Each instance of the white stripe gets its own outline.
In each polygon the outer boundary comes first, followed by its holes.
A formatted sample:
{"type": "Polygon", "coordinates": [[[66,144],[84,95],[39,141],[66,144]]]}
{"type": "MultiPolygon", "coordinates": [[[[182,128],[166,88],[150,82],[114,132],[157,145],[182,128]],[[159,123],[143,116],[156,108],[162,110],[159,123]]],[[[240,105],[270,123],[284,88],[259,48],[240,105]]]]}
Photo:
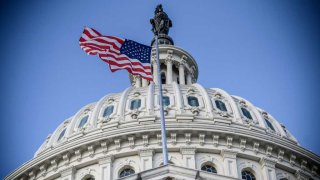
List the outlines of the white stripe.
{"type": "MultiPolygon", "coordinates": [[[[84,32],[81,36],[82,38],[86,40],[86,41],[91,40],[90,36],[89,38],[84,32]]],[[[80,42],[81,44],[81,41],[80,42]]]]}
{"type": "Polygon", "coordinates": [[[85,29],[93,36],[100,36],[94,32],[91,28],[87,27],[85,29]]]}
{"type": "MultiPolygon", "coordinates": [[[[123,45],[117,41],[117,40],[102,36],[98,36],[93,38],[88,37],[84,32],[81,37],[87,41],[89,41],[93,40],[93,41],[97,39],[100,39],[108,42],[113,43],[119,48],[123,45]]],[[[81,42],[79,43],[83,43],[85,42],[81,42]]],[[[123,38],[122,40],[124,41],[123,38]]],[[[102,42],[97,42],[100,43],[102,42]]],[[[119,39],[121,39],[120,37],[119,39]]]]}
{"type": "MultiPolygon", "coordinates": [[[[117,41],[117,40],[103,36],[97,36],[99,37],[95,37],[91,39],[101,39],[106,41],[115,43],[116,46],[120,48],[122,45],[122,44],[117,41]]],[[[120,38],[118,39],[121,39],[123,41],[125,40],[120,38]]]]}
{"type": "MultiPolygon", "coordinates": [[[[86,40],[88,41],[81,42],[80,45],[87,46],[83,43],[90,43],[103,46],[108,46],[111,50],[116,52],[119,53],[120,53],[120,51],[116,49],[113,49],[115,48],[111,45],[106,43],[102,43],[94,40],[86,40]]],[[[103,48],[101,47],[96,47],[99,48],[103,48]]]]}
{"type": "MultiPolygon", "coordinates": [[[[117,60],[111,57],[101,57],[101,59],[102,59],[115,62],[115,63],[123,65],[124,64],[129,64],[127,63],[131,64],[132,68],[141,69],[142,69],[146,72],[151,72],[151,68],[150,69],[146,69],[146,68],[140,65],[133,65],[130,60],[117,60]]],[[[152,67],[151,66],[150,64],[146,66],[152,67]]]]}
{"type": "Polygon", "coordinates": [[[126,64],[130,63],[132,68],[139,69],[140,69],[146,72],[151,72],[151,69],[147,69],[139,65],[132,65],[129,60],[124,60],[121,62],[123,62],[123,63],[119,63],[120,61],[114,60],[113,58],[109,58],[106,60],[112,61],[118,64],[126,64]],[[123,61],[125,61],[127,62],[124,62],[123,61]]]}
{"type": "Polygon", "coordinates": [[[121,67],[114,65],[110,65],[110,68],[114,70],[125,69],[126,68],[130,68],[132,71],[132,73],[138,74],[144,77],[147,77],[152,78],[152,75],[148,75],[142,72],[136,71],[128,65],[123,67],[121,67]]]}
{"type": "Polygon", "coordinates": [[[149,63],[142,63],[140,60],[136,59],[131,59],[125,55],[124,54],[120,54],[120,55],[109,52],[105,53],[106,54],[111,54],[117,58],[121,57],[125,57],[131,60],[131,62],[137,62],[141,64],[143,65],[141,66],[151,66],[151,64],[149,63]]]}

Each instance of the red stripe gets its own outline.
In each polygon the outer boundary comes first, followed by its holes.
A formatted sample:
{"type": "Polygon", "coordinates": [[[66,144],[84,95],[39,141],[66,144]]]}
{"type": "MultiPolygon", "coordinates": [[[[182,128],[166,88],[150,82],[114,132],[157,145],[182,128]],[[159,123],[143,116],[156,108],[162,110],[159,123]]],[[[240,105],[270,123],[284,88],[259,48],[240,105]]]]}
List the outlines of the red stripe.
{"type": "MultiPolygon", "coordinates": [[[[126,69],[135,70],[131,72],[141,72],[146,74],[147,75],[151,76],[153,74],[150,72],[146,72],[142,70],[137,68],[134,68],[130,67],[132,68],[126,67],[118,66],[118,64],[112,61],[106,60],[101,59],[103,60],[103,61],[111,65],[113,65],[117,67],[118,68],[113,68],[117,70],[122,69],[126,69]]],[[[137,73],[136,73],[136,75],[141,75],[137,73]]]]}
{"type": "Polygon", "coordinates": [[[153,74],[150,72],[146,72],[143,68],[133,67],[132,67],[130,63],[120,64],[117,63],[113,61],[108,61],[109,64],[114,65],[120,68],[124,68],[124,67],[129,65],[131,68],[132,69],[133,69],[138,72],[142,72],[148,75],[149,75],[153,74]]]}
{"type": "Polygon", "coordinates": [[[109,57],[117,61],[122,61],[126,60],[130,61],[130,64],[131,65],[141,66],[146,69],[151,69],[151,65],[146,66],[141,63],[137,62],[132,62],[132,60],[131,62],[129,58],[125,56],[121,57],[116,57],[113,55],[108,53],[106,54],[102,54],[98,55],[101,57],[99,58],[109,57]]]}
{"type": "Polygon", "coordinates": [[[120,67],[129,66],[127,65],[131,66],[132,69],[135,69],[140,72],[144,72],[144,73],[152,75],[151,74],[151,70],[150,72],[144,71],[147,69],[151,69],[151,65],[149,66],[141,66],[140,64],[140,67],[133,67],[131,62],[128,58],[126,60],[122,60],[123,62],[128,61],[128,63],[120,63],[114,62],[118,60],[113,58],[112,59],[116,60],[114,61],[113,61],[105,59],[99,55],[102,60],[110,64],[115,65],[120,67]]]}
{"type": "Polygon", "coordinates": [[[83,37],[80,37],[80,41],[79,39],[80,43],[86,41],[83,37]]]}
{"type": "Polygon", "coordinates": [[[142,77],[147,80],[152,81],[153,81],[152,77],[144,76],[140,74],[134,72],[129,68],[116,69],[112,69],[109,65],[111,72],[115,72],[119,70],[125,69],[130,73],[134,75],[137,75],[142,77]]]}
{"type": "Polygon", "coordinates": [[[102,36],[103,35],[99,33],[99,32],[92,28],[90,28],[91,30],[95,32],[98,36],[102,36]]]}
{"type": "Polygon", "coordinates": [[[120,38],[113,36],[102,36],[105,37],[116,40],[121,44],[125,43],[124,42],[124,40],[120,38]]]}
{"type": "Polygon", "coordinates": [[[122,55],[118,52],[116,52],[110,49],[102,49],[94,46],[93,46],[88,45],[84,47],[88,47],[91,49],[89,50],[85,50],[86,52],[89,51],[96,50],[101,51],[102,54],[100,55],[104,55],[107,51],[108,50],[108,52],[113,54],[122,55]]]}
{"type": "MultiPolygon", "coordinates": [[[[104,45],[106,46],[102,45],[98,45],[94,43],[88,43],[84,42],[86,43],[82,43],[80,44],[86,47],[90,47],[100,49],[109,50],[115,52],[116,51],[111,50],[110,47],[111,46],[104,45]]],[[[121,49],[118,48],[114,48],[119,51],[121,49]]],[[[117,54],[119,53],[118,51],[117,54]]]]}
{"type": "Polygon", "coordinates": [[[91,35],[89,31],[85,29],[83,32],[83,34],[84,34],[91,39],[95,37],[94,35],[93,37],[92,33],[91,35]]]}
{"type": "Polygon", "coordinates": [[[97,38],[93,38],[92,41],[96,41],[100,43],[107,44],[113,46],[114,49],[120,49],[122,45],[122,43],[119,45],[116,44],[116,43],[109,41],[107,41],[103,39],[100,37],[95,37],[97,38]]]}

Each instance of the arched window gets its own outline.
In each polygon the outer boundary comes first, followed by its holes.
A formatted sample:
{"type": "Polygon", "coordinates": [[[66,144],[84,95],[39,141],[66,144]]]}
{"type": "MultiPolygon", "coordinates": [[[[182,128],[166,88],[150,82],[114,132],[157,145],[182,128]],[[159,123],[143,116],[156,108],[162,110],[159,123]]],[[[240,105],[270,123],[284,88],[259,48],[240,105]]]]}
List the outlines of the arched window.
{"type": "Polygon", "coordinates": [[[216,107],[220,110],[223,111],[227,111],[227,109],[225,103],[219,100],[215,100],[216,107]]]}
{"type": "Polygon", "coordinates": [[[61,132],[59,135],[58,139],[57,140],[58,142],[64,137],[66,129],[65,129],[62,131],[61,132]]]}
{"type": "Polygon", "coordinates": [[[273,131],[275,131],[275,129],[272,124],[268,119],[265,119],[265,121],[268,127],[273,131]]]}
{"type": "Polygon", "coordinates": [[[193,107],[198,107],[199,105],[198,99],[196,97],[192,96],[188,96],[187,100],[188,98],[188,104],[193,107]]]}
{"type": "Polygon", "coordinates": [[[255,176],[254,175],[251,171],[245,170],[244,169],[241,173],[242,177],[242,179],[249,180],[256,180],[255,176]]]}
{"type": "Polygon", "coordinates": [[[132,110],[139,109],[141,106],[141,99],[134,99],[136,100],[132,100],[130,105],[130,109],[132,110]]]}
{"type": "Polygon", "coordinates": [[[206,164],[208,165],[203,165],[201,168],[202,171],[205,171],[211,173],[215,173],[216,175],[217,171],[216,168],[211,165],[210,165],[206,164]]]}
{"type": "Polygon", "coordinates": [[[167,96],[163,96],[163,101],[162,101],[164,106],[169,106],[170,104],[170,98],[167,96]]]}
{"type": "Polygon", "coordinates": [[[120,172],[119,176],[120,178],[132,175],[133,174],[135,174],[135,171],[131,168],[129,167],[124,169],[120,172]]]}
{"type": "Polygon", "coordinates": [[[83,128],[87,122],[88,121],[88,117],[90,116],[87,116],[83,117],[80,121],[79,126],[78,124],[78,128],[83,128]]]}
{"type": "Polygon", "coordinates": [[[161,80],[162,84],[166,84],[166,76],[164,72],[162,72],[161,75],[161,80]]]}
{"type": "Polygon", "coordinates": [[[241,108],[241,110],[244,116],[247,117],[247,118],[252,120],[253,119],[249,111],[245,108],[241,108]]]}
{"type": "Polygon", "coordinates": [[[113,113],[114,107],[112,104],[111,106],[109,106],[106,108],[105,109],[103,113],[103,117],[106,117],[104,118],[108,117],[113,113]]]}
{"type": "Polygon", "coordinates": [[[94,176],[90,175],[86,175],[86,176],[81,179],[83,180],[95,180],[94,176]]]}

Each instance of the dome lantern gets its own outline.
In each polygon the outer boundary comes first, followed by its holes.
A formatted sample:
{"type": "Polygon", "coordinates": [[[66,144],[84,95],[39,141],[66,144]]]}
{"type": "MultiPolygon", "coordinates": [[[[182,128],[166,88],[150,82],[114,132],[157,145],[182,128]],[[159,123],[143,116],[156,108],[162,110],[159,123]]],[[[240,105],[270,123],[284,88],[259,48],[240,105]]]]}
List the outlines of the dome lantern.
{"type": "MultiPolygon", "coordinates": [[[[159,51],[161,78],[162,84],[170,84],[175,83],[183,85],[190,85],[197,82],[198,74],[198,67],[196,62],[194,58],[187,52],[180,48],[174,46],[173,40],[168,34],[169,30],[172,26],[172,22],[169,18],[167,14],[163,10],[162,5],[158,5],[155,11],[155,15],[153,19],[149,19],[152,25],[152,30],[155,35],[158,35],[159,51]]],[[[131,84],[136,87],[145,87],[151,83],[144,79],[138,76],[130,75],[131,84]]],[[[156,61],[156,51],[154,47],[152,50],[152,60],[151,58],[152,66],[152,72],[156,72],[158,67],[156,61]]],[[[153,73],[153,78],[156,85],[158,84],[157,79],[157,73],[153,73]]],[[[150,45],[154,46],[154,37],[150,45]]]]}

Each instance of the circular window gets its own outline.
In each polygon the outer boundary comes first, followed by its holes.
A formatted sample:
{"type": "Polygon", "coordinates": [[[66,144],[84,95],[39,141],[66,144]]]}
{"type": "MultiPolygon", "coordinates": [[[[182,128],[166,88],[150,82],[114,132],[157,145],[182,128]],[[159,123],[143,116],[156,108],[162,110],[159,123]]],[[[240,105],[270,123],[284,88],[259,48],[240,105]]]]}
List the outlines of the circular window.
{"type": "Polygon", "coordinates": [[[217,173],[217,171],[213,166],[209,165],[203,165],[201,168],[202,171],[205,171],[211,173],[217,173]]]}
{"type": "Polygon", "coordinates": [[[133,174],[135,174],[135,171],[131,168],[126,168],[122,170],[119,175],[120,178],[132,175],[133,174]]]}
{"type": "Polygon", "coordinates": [[[249,180],[256,180],[256,179],[252,172],[248,171],[249,170],[245,170],[241,172],[242,178],[242,179],[249,180]]]}

